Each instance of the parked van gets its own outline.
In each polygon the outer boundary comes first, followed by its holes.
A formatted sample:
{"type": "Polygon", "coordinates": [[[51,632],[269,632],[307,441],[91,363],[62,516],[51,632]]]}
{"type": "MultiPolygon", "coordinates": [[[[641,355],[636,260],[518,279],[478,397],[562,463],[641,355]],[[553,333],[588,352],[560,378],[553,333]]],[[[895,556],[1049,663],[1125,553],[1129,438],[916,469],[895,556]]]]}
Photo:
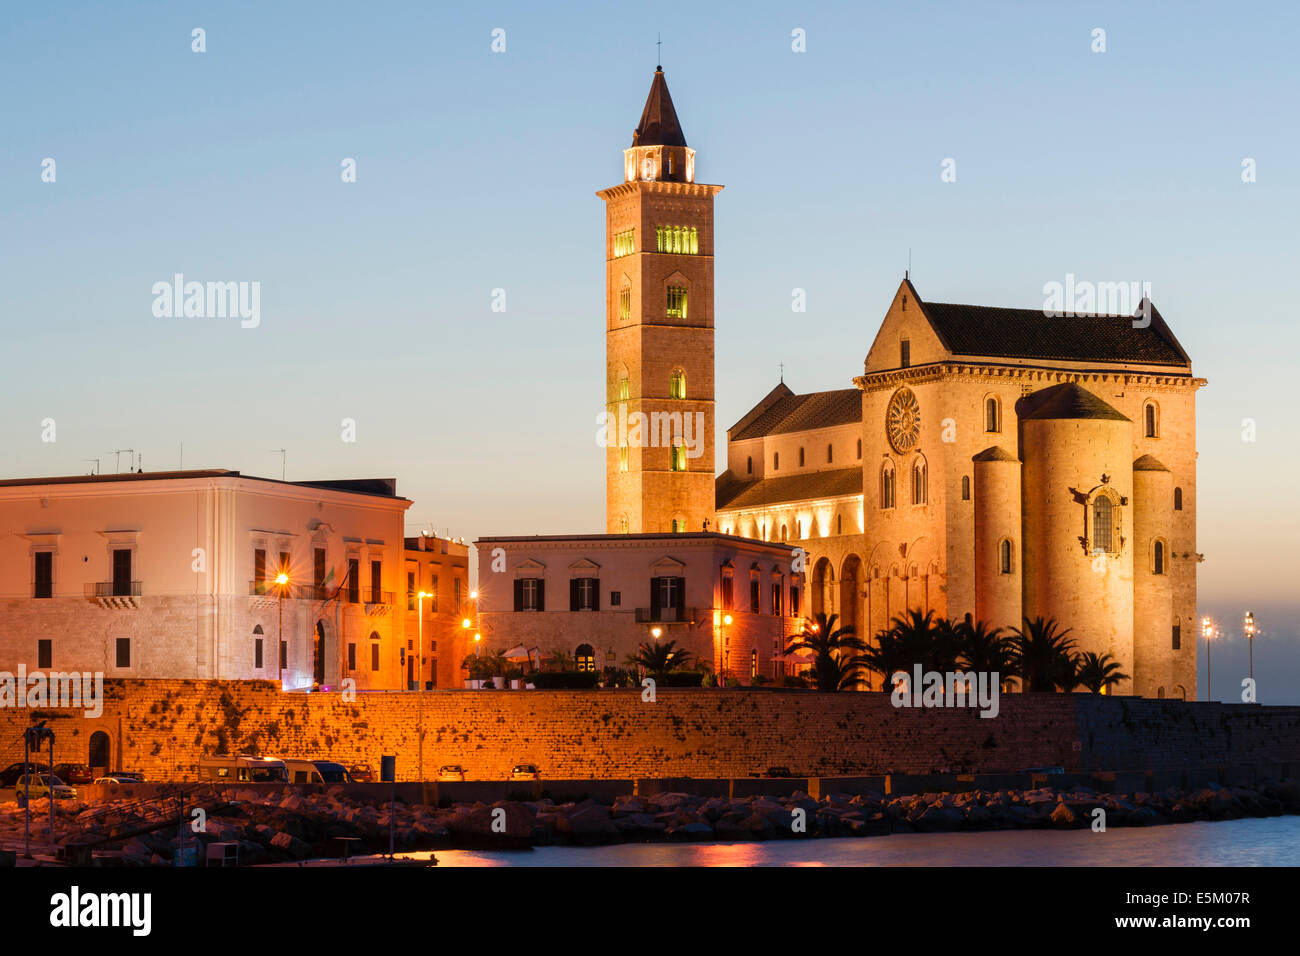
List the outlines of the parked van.
{"type": "Polygon", "coordinates": [[[237,756],[205,756],[200,758],[198,765],[199,779],[210,781],[264,783],[288,783],[288,774],[284,761],[272,758],[239,755],[237,756]]]}
{"type": "Polygon", "coordinates": [[[287,758],[284,761],[291,783],[350,783],[354,782],[346,768],[341,764],[330,761],[287,758]]]}

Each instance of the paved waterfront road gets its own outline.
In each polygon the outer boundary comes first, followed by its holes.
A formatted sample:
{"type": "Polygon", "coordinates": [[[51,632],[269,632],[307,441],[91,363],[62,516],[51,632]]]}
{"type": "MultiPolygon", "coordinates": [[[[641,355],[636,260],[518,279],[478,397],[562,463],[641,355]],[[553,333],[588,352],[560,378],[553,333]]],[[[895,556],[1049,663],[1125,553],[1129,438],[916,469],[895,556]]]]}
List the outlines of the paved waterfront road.
{"type": "Polygon", "coordinates": [[[1004,831],[975,833],[905,834],[882,837],[751,843],[622,845],[594,848],[544,847],[528,852],[437,851],[439,866],[974,866],[1300,866],[1300,815],[1269,818],[1137,828],[1115,828],[1101,834],[1086,830],[1054,831],[1004,831]]]}

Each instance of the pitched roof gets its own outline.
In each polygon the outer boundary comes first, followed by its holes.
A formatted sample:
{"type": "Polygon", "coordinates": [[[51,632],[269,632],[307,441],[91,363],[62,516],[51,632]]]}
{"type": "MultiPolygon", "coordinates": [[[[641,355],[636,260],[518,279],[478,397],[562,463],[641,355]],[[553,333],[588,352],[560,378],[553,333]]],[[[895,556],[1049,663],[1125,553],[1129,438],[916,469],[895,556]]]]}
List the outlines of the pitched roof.
{"type": "Polygon", "coordinates": [[[1043,309],[1023,309],[927,302],[921,301],[921,308],[946,348],[956,354],[1076,361],[1117,362],[1185,366],[1190,364],[1189,358],[1153,305],[1149,324],[1135,328],[1134,316],[1094,314],[1054,317],[1045,314],[1043,309]]]}
{"type": "Polygon", "coordinates": [[[808,472],[780,477],[742,481],[729,470],[718,476],[715,485],[716,509],[728,509],[760,507],[787,502],[862,494],[863,470],[859,467],[808,472]]]}
{"type": "Polygon", "coordinates": [[[1033,409],[1021,415],[1021,421],[1060,419],[1070,420],[1081,419],[1131,421],[1129,418],[1101,399],[1072,382],[1046,388],[1028,397],[1028,401],[1033,403],[1033,409]]]}
{"type": "MultiPolygon", "coordinates": [[[[735,441],[846,424],[860,423],[862,419],[862,392],[856,388],[844,389],[797,395],[780,385],[785,389],[785,394],[776,398],[758,416],[747,415],[733,429],[728,439],[735,441]]],[[[772,397],[771,393],[762,402],[768,402],[772,397]]]]}
{"type": "Polygon", "coordinates": [[[670,95],[662,68],[657,67],[640,122],[634,133],[633,146],[676,146],[685,147],[687,144],[670,95]]]}

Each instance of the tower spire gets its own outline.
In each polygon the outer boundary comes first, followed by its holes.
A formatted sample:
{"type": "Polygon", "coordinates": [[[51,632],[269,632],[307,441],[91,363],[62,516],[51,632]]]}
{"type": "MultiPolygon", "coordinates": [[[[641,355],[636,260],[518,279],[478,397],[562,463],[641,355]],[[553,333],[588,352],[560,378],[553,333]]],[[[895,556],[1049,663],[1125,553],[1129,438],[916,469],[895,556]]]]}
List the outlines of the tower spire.
{"type": "Polygon", "coordinates": [[[663,146],[686,147],[687,144],[668,89],[662,66],[656,69],[640,122],[634,134],[632,146],[663,146]]]}

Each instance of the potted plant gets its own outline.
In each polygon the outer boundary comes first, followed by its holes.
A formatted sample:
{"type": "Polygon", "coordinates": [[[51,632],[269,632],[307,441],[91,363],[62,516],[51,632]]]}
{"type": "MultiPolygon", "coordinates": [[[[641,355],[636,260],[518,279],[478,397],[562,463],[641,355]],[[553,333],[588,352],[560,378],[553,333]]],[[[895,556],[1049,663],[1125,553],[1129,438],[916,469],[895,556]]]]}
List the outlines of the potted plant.
{"type": "Polygon", "coordinates": [[[475,654],[469,654],[462,663],[462,668],[468,672],[468,678],[465,682],[465,687],[478,690],[492,674],[490,659],[481,657],[475,654]]]}
{"type": "Polygon", "coordinates": [[[517,690],[522,688],[524,674],[522,668],[515,666],[507,668],[504,674],[505,679],[509,682],[510,689],[517,690]]]}

